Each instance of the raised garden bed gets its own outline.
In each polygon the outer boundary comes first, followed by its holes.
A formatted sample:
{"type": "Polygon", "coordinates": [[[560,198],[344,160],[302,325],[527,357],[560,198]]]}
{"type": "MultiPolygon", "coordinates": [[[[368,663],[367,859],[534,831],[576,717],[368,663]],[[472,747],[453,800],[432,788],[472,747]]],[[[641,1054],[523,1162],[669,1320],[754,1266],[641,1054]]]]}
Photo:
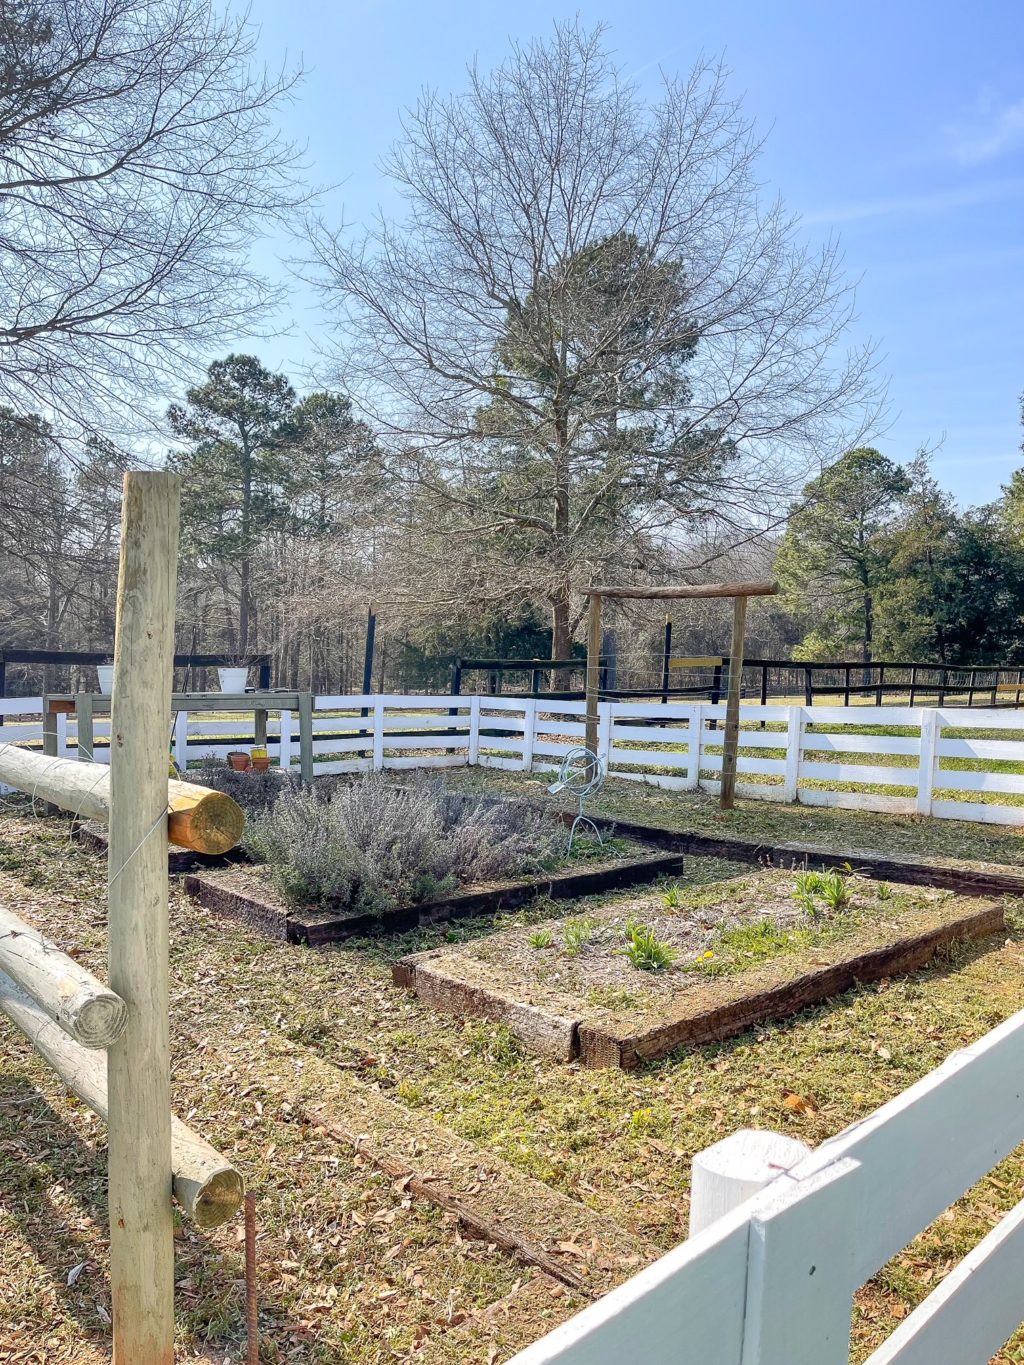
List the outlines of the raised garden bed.
{"type": "Polygon", "coordinates": [[[669,905],[664,894],[621,898],[579,920],[542,932],[516,927],[463,946],[448,946],[403,958],[393,967],[393,979],[439,1010],[504,1023],[531,1049],[560,1060],[577,1059],[587,1066],[632,1068],[682,1047],[731,1037],[764,1020],[783,1018],[862,983],[916,970],[952,943],[985,937],[1004,928],[1004,907],[936,888],[915,889],[849,877],[850,905],[831,913],[819,904],[810,915],[794,900],[795,874],[769,870],[703,888],[682,888],[669,905]],[[660,970],[638,970],[625,954],[631,928],[641,924],[671,960],[660,970]]]}
{"type": "Polygon", "coordinates": [[[651,882],[661,877],[678,875],[683,870],[683,854],[632,847],[624,855],[519,880],[463,888],[441,897],[402,906],[377,914],[290,907],[274,886],[266,868],[245,864],[185,874],[185,889],[205,908],[246,922],[271,937],[313,946],[376,933],[401,933],[420,926],[511,911],[542,895],[555,899],[571,899],[651,882]]]}
{"type": "Polygon", "coordinates": [[[846,848],[803,841],[763,841],[736,835],[682,831],[593,815],[594,824],[600,829],[614,829],[622,836],[683,853],[754,863],[765,868],[795,869],[805,865],[852,869],[863,876],[907,884],[950,889],[962,895],[1024,895],[1024,872],[1003,864],[935,856],[890,853],[852,847],[846,848]]]}

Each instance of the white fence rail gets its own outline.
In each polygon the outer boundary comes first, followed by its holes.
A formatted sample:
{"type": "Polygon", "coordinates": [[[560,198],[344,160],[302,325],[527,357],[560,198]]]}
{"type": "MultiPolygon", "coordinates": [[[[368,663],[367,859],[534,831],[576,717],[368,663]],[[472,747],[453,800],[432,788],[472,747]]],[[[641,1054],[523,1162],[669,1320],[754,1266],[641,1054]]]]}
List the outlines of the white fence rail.
{"type": "MultiPolygon", "coordinates": [[[[811,1154],[754,1197],[518,1355],[509,1365],[621,1365],[624,1360],[653,1365],[848,1365],[852,1303],[855,1291],[1024,1139],[1024,1011],[970,1047],[953,1055],[916,1085],[811,1154]]],[[[867,1365],[985,1365],[1024,1320],[1024,1202],[1008,1214],[871,1356],[867,1365]]]]}
{"type": "MultiPolygon", "coordinates": [[[[815,707],[744,704],[742,708],[737,793],[750,798],[1015,825],[1024,825],[1024,713],[1002,710],[884,707],[815,707]]],[[[317,774],[348,773],[372,769],[478,765],[515,771],[552,770],[584,736],[584,705],[511,696],[321,695],[314,698],[313,751],[317,774]]],[[[611,702],[599,707],[599,749],[610,775],[670,789],[718,792],[724,705],[611,702]]],[[[251,719],[178,713],[171,744],[180,768],[208,754],[219,758],[251,741],[251,719]]],[[[41,741],[41,698],[0,700],[0,741],[31,743],[41,741]]],[[[298,766],[298,717],[289,711],[270,711],[267,748],[282,768],[298,766]]],[[[75,753],[78,729],[73,716],[58,716],[58,753],[75,753]]],[[[109,720],[97,716],[94,726],[95,759],[105,761],[109,753],[109,720]]]]}

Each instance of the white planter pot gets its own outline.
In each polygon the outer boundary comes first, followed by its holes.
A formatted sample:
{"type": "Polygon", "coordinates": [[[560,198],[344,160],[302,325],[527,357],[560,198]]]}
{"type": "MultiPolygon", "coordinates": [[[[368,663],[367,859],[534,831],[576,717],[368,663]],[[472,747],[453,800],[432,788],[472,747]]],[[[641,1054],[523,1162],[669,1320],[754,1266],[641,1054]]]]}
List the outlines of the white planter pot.
{"type": "Polygon", "coordinates": [[[248,676],[248,666],[240,667],[219,667],[218,672],[221,692],[239,694],[244,692],[247,684],[248,676]]]}
{"type": "Polygon", "coordinates": [[[97,665],[96,669],[98,677],[99,692],[103,695],[110,695],[112,691],[114,669],[114,665],[97,665]]]}

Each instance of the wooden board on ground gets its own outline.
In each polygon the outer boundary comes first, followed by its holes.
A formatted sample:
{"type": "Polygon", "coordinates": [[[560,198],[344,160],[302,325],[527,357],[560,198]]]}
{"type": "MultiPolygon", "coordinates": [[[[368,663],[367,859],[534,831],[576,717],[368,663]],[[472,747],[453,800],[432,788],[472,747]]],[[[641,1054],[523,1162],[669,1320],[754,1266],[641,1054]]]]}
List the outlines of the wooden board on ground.
{"type": "Polygon", "coordinates": [[[507,1025],[530,1049],[559,1061],[579,1059],[585,1066],[631,1069],[676,1049],[733,1037],[760,1022],[787,1017],[862,983],[917,970],[951,944],[983,938],[1004,929],[1004,906],[961,897],[942,889],[882,888],[867,879],[851,878],[852,900],[844,912],[828,915],[819,906],[811,916],[794,902],[794,875],[769,870],[708,887],[685,889],[670,906],[665,897],[622,897],[587,916],[584,946],[572,948],[563,926],[551,927],[550,941],[538,945],[536,931],[515,927],[465,945],[447,945],[403,958],[393,966],[393,979],[436,1009],[461,1017],[476,1016],[507,1025]],[[632,968],[625,952],[631,923],[650,928],[676,959],[661,971],[632,968]]]}
{"type": "Polygon", "coordinates": [[[497,1244],[582,1299],[597,1298],[660,1255],[659,1248],[602,1214],[512,1167],[495,1154],[485,1151],[390,1099],[317,1054],[287,1040],[269,1034],[255,1080],[278,1102],[283,1095],[311,1122],[396,1180],[414,1197],[427,1199],[456,1216],[470,1234],[497,1244]]]}

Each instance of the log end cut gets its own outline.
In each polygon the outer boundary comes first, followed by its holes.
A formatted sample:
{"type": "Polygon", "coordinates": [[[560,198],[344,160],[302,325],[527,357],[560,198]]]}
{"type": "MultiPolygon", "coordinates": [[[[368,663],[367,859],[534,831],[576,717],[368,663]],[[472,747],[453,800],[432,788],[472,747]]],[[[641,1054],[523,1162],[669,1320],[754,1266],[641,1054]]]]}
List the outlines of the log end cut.
{"type": "Polygon", "coordinates": [[[197,1192],[190,1211],[197,1226],[207,1229],[218,1226],[230,1219],[240,1209],[244,1196],[244,1182],[239,1172],[231,1166],[225,1166],[210,1174],[197,1192]]]}
{"type": "Polygon", "coordinates": [[[245,823],[244,811],[231,797],[221,792],[189,783],[173,782],[169,784],[168,812],[168,839],[175,845],[208,854],[223,854],[237,845],[241,837],[245,823]]]}
{"type": "Polygon", "coordinates": [[[88,1048],[107,1048],[121,1036],[128,1022],[128,1009],[124,1001],[115,993],[108,991],[99,992],[82,990],[69,1003],[63,1014],[67,1030],[76,1041],[88,1048]]]}

